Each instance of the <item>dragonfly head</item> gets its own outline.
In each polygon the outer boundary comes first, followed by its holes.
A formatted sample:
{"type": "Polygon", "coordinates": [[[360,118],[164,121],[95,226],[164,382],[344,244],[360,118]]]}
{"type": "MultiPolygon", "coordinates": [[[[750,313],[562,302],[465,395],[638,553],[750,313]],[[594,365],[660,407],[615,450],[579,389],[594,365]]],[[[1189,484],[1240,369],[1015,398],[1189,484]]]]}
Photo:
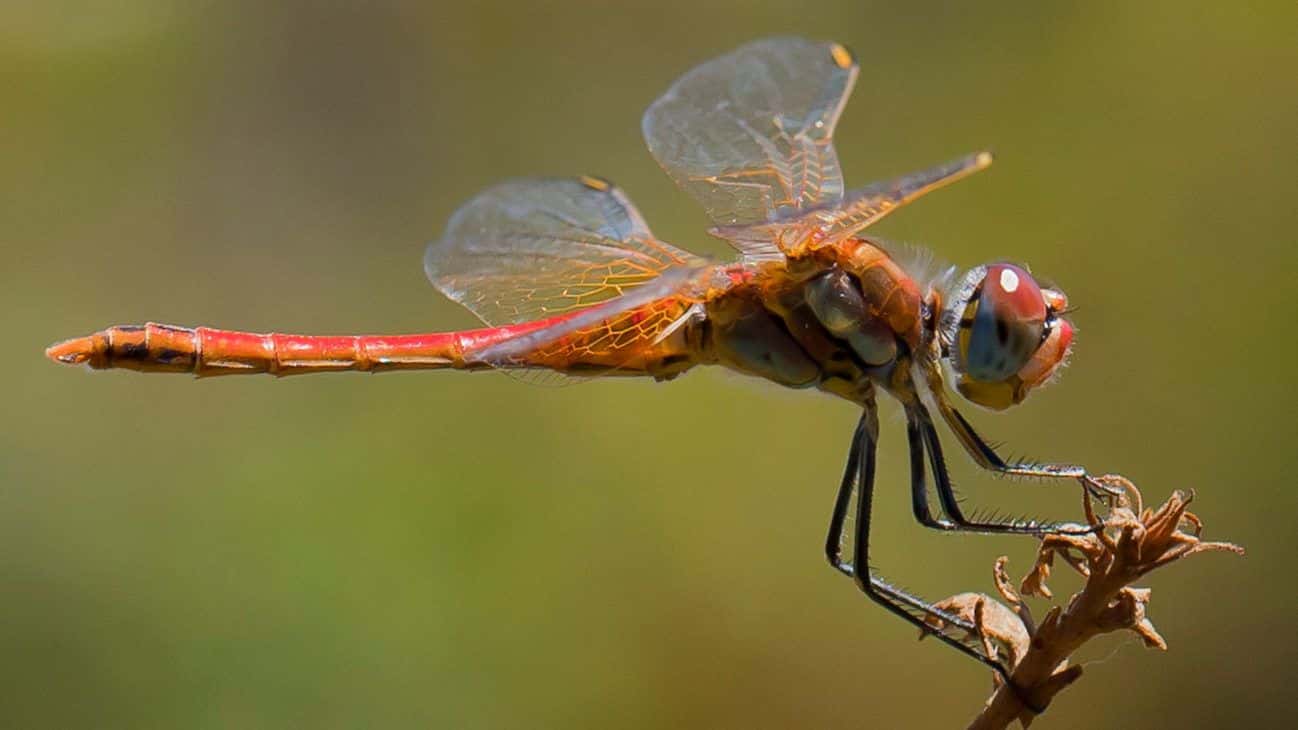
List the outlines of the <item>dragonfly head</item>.
{"type": "Polygon", "coordinates": [[[1009,263],[997,263],[978,267],[967,272],[949,294],[941,319],[942,351],[957,374],[956,389],[970,401],[995,410],[1002,410],[1023,401],[1032,389],[1048,383],[1068,357],[1073,339],[1073,326],[1062,316],[1067,306],[1066,296],[1058,290],[1041,287],[1026,269],[1009,263]]]}

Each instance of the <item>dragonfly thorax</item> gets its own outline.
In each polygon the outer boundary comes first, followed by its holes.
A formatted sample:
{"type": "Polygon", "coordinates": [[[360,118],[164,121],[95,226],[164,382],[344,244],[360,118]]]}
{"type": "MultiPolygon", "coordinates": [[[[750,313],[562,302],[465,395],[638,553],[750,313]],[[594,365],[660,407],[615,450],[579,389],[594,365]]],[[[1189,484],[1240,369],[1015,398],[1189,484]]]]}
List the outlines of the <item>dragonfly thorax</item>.
{"type": "Polygon", "coordinates": [[[920,344],[922,302],[917,284],[880,248],[861,239],[781,265],[778,272],[763,277],[761,284],[732,291],[707,304],[709,358],[734,369],[792,387],[815,387],[852,400],[865,399],[875,384],[888,387],[897,362],[920,344]]]}
{"type": "Polygon", "coordinates": [[[822,326],[838,339],[843,340],[864,363],[873,368],[885,366],[895,359],[898,351],[897,334],[880,318],[873,314],[856,279],[840,268],[835,267],[809,280],[804,289],[807,304],[822,326]]]}

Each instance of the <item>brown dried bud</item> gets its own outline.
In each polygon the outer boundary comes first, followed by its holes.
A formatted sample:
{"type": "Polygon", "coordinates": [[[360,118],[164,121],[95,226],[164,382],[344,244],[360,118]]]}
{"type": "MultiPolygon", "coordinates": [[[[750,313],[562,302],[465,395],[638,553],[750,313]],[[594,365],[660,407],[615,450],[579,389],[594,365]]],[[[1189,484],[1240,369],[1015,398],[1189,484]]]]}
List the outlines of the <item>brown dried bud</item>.
{"type": "Polygon", "coordinates": [[[1123,496],[1113,500],[1103,523],[1095,516],[1088,497],[1084,497],[1085,511],[1094,533],[1082,535],[1048,535],[1043,538],[1035,561],[1015,593],[1005,572],[1005,557],[997,561],[993,576],[998,591],[1010,608],[980,594],[963,593],[938,605],[974,623],[988,656],[998,656],[990,638],[1000,642],[1008,656],[1015,688],[1000,686],[970,728],[1004,728],[1016,718],[1026,726],[1034,715],[1024,704],[1024,697],[1039,709],[1047,706],[1055,694],[1080,676],[1082,667],[1068,664],[1068,657],[1095,635],[1121,630],[1134,631],[1149,648],[1167,649],[1167,644],[1146,615],[1151,591],[1129,585],[1150,571],[1199,552],[1224,551],[1243,555],[1243,549],[1231,543],[1201,541],[1202,522],[1187,509],[1193,495],[1178,491],[1155,510],[1143,509],[1141,493],[1124,477],[1109,475],[1092,481],[1108,490],[1120,490],[1123,496]],[[1055,605],[1035,629],[1021,595],[1052,598],[1048,583],[1057,556],[1086,581],[1062,608],[1055,605]]]}

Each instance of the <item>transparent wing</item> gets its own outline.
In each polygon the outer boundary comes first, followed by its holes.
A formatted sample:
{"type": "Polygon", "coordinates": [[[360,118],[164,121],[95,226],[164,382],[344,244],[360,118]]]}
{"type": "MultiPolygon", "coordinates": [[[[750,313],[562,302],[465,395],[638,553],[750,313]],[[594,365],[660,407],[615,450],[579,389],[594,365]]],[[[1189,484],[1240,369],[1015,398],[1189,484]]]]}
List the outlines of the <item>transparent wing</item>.
{"type": "Polygon", "coordinates": [[[770,240],[781,252],[800,255],[805,249],[822,247],[857,233],[899,208],[926,194],[988,167],[993,161],[992,154],[984,151],[942,164],[920,172],[872,184],[846,194],[841,203],[809,210],[796,219],[742,226],[716,227],[709,233],[733,241],[758,243],[770,240]]]}
{"type": "Polygon", "coordinates": [[[849,192],[841,207],[814,212],[809,218],[816,223],[817,240],[827,243],[848,237],[873,224],[894,210],[932,191],[945,186],[990,166],[993,160],[991,153],[984,151],[889,181],[875,183],[861,189],[849,192]]]}
{"type": "Polygon", "coordinates": [[[585,177],[576,179],[519,179],[493,186],[462,206],[452,217],[442,238],[428,246],[424,269],[437,290],[467,308],[490,325],[514,323],[552,316],[607,301],[654,279],[671,267],[702,265],[702,259],[656,239],[636,209],[618,189],[601,179],[585,177]]]}
{"type": "Polygon", "coordinates": [[[542,328],[467,354],[471,358],[497,366],[540,366],[562,371],[589,372],[615,368],[639,356],[652,357],[656,346],[691,317],[701,313],[698,307],[722,278],[717,267],[704,266],[696,267],[681,266],[670,269],[652,281],[623,295],[561,318],[542,328]]]}
{"type": "MultiPolygon", "coordinates": [[[[859,71],[850,53],[840,44],[793,38],[775,38],[753,42],[689,71],[646,111],[641,125],[650,152],[681,188],[699,200],[716,226],[746,226],[794,217],[806,209],[837,204],[843,197],[843,179],[832,141],[834,127],[859,71]]],[[[756,242],[739,242],[740,251],[762,247],[756,242]]],[[[769,253],[770,244],[757,253],[769,253]]]]}

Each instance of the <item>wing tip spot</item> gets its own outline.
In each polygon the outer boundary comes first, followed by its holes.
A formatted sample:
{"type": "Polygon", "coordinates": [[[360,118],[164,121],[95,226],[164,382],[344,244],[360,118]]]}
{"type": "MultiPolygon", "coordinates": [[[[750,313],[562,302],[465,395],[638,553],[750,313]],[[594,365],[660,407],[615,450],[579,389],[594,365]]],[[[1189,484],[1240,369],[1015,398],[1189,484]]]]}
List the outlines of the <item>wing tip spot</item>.
{"type": "Polygon", "coordinates": [[[853,54],[845,45],[838,43],[832,43],[830,51],[831,56],[836,65],[845,70],[851,68],[855,63],[855,59],[853,54]]]}
{"type": "Polygon", "coordinates": [[[595,176],[583,175],[578,178],[580,183],[586,187],[599,192],[608,192],[613,186],[609,180],[595,176]]]}

